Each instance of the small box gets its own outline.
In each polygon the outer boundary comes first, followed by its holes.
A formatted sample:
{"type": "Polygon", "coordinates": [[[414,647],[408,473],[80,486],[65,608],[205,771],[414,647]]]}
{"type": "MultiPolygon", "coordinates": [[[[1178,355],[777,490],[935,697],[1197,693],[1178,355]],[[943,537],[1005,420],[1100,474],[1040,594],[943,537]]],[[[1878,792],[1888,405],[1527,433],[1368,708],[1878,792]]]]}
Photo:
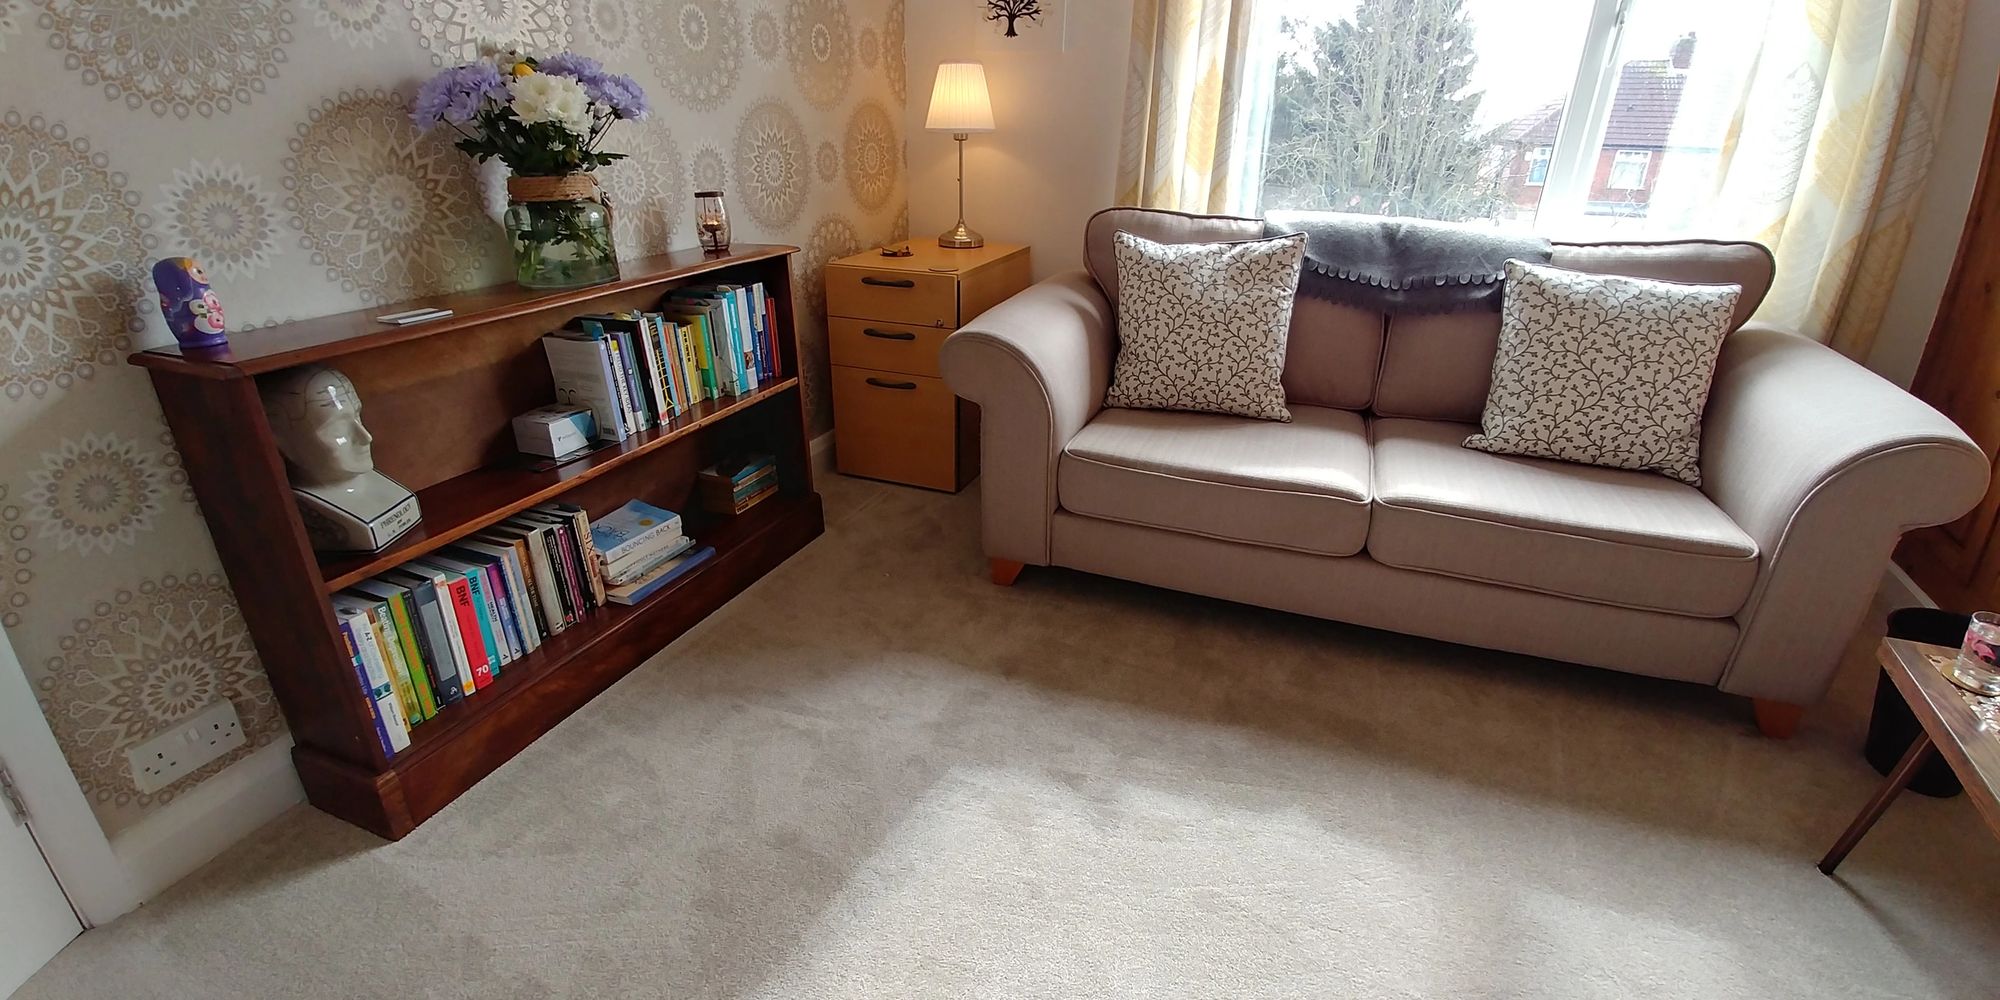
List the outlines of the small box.
{"type": "Polygon", "coordinates": [[[552,458],[559,458],[589,448],[595,433],[595,424],[590,408],[563,404],[552,404],[517,416],[512,421],[518,450],[522,452],[552,458]]]}

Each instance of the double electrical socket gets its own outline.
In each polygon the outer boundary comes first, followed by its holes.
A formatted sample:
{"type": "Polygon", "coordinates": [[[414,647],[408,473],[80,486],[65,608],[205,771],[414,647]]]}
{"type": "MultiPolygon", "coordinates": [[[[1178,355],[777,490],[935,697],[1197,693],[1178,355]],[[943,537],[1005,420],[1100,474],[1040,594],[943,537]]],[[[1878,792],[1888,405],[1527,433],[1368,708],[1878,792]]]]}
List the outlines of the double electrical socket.
{"type": "Polygon", "coordinates": [[[232,703],[225,699],[199,711],[146,741],[131,748],[127,752],[136,786],[142,792],[150,793],[159,790],[247,742],[240,721],[232,703]]]}

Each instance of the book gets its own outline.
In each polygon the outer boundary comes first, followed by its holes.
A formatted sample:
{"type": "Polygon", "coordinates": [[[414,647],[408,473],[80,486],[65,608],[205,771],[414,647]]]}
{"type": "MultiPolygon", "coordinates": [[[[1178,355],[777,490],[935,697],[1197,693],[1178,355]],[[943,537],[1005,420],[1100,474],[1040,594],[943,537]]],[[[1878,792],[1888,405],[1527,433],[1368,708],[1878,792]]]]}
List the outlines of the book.
{"type": "Polygon", "coordinates": [[[391,586],[402,586],[408,596],[423,661],[430,672],[433,690],[440,707],[456,703],[464,697],[459,671],[447,648],[448,634],[444,629],[442,611],[434,587],[426,581],[414,580],[406,586],[389,574],[385,574],[378,580],[391,586]]]}
{"type": "Polygon", "coordinates": [[[527,544],[545,614],[552,634],[562,631],[575,623],[574,611],[566,592],[565,579],[549,526],[517,516],[504,521],[493,530],[504,535],[518,537],[527,544]]]}
{"type": "Polygon", "coordinates": [[[497,595],[493,591],[493,581],[487,576],[486,567],[457,560],[438,552],[424,557],[424,562],[460,576],[468,584],[480,641],[484,644],[491,676],[497,680],[502,674],[504,665],[514,658],[513,649],[499,619],[497,595]]]}
{"type": "Polygon", "coordinates": [[[777,309],[776,300],[766,296],[765,301],[767,327],[769,331],[770,349],[771,378],[775,380],[779,377],[782,358],[777,331],[777,309]]]}
{"type": "Polygon", "coordinates": [[[474,536],[444,550],[457,555],[462,550],[466,558],[476,555],[495,558],[506,582],[510,610],[514,617],[524,651],[531,652],[538,648],[547,634],[539,603],[534,593],[536,588],[521,552],[516,548],[526,548],[518,543],[496,543],[482,536],[474,536]]]}
{"type": "Polygon", "coordinates": [[[385,756],[391,757],[397,752],[389,735],[386,721],[377,703],[375,687],[370,679],[356,639],[353,622],[342,613],[336,613],[337,626],[359,686],[368,705],[378,742],[385,756]]]}
{"type": "Polygon", "coordinates": [[[536,508],[523,513],[521,517],[547,526],[552,533],[552,549],[559,560],[565,583],[565,593],[576,617],[580,618],[598,607],[588,580],[594,573],[591,563],[584,559],[582,551],[575,541],[573,521],[565,516],[536,508]]]}
{"type": "Polygon", "coordinates": [[[348,626],[348,635],[359,653],[363,668],[366,690],[375,707],[384,729],[389,753],[393,754],[407,748],[410,740],[408,722],[402,713],[379,645],[365,612],[350,607],[337,611],[339,619],[348,626]]]}
{"type": "Polygon", "coordinates": [[[716,555],[714,547],[705,546],[668,561],[634,583],[607,591],[607,598],[610,602],[627,606],[635,604],[660,591],[716,555]]]}
{"type": "Polygon", "coordinates": [[[737,359],[744,391],[754,391],[761,383],[761,368],[758,346],[759,341],[758,318],[752,311],[752,290],[747,286],[726,284],[717,286],[726,293],[734,310],[738,328],[737,359]]]}
{"type": "Polygon", "coordinates": [[[407,562],[384,576],[392,582],[407,584],[416,589],[417,584],[431,588],[432,601],[427,604],[420,601],[420,610],[430,606],[434,612],[439,634],[443,637],[440,669],[442,675],[444,662],[448,660],[458,676],[458,689],[461,697],[476,693],[478,678],[466,649],[460,626],[460,619],[448,575],[438,571],[423,570],[407,562]]]}
{"type": "Polygon", "coordinates": [[[683,531],[680,514],[635,499],[590,524],[590,537],[601,561],[606,564],[617,561],[629,554],[647,547],[669,543],[683,531]]]}
{"type": "Polygon", "coordinates": [[[557,502],[544,507],[570,519],[572,527],[572,537],[577,548],[581,566],[585,568],[585,581],[591,592],[591,608],[602,606],[606,599],[601,576],[595,569],[602,563],[596,555],[590,532],[590,522],[587,512],[582,508],[572,504],[557,502]]]}
{"type": "Polygon", "coordinates": [[[559,332],[543,336],[542,343],[550,368],[557,401],[569,405],[588,407],[592,412],[599,441],[621,441],[630,436],[616,392],[610,353],[605,341],[588,339],[559,332]]]}
{"type": "Polygon", "coordinates": [[[473,679],[467,690],[472,693],[491,685],[496,677],[492,668],[490,636],[484,634],[487,628],[484,622],[483,611],[475,605],[470,583],[464,574],[456,573],[423,561],[413,560],[403,565],[442,580],[448,592],[455,625],[453,636],[458,648],[463,654],[473,679]]]}
{"type": "Polygon", "coordinates": [[[741,514],[773,495],[777,493],[777,486],[775,482],[746,497],[734,501],[728,509],[715,511],[718,513],[741,514]]]}
{"type": "Polygon", "coordinates": [[[641,315],[633,335],[642,361],[641,370],[644,387],[650,396],[656,416],[656,423],[665,423],[675,414],[672,396],[663,377],[663,368],[659,354],[660,345],[650,316],[641,315]]]}
{"type": "Polygon", "coordinates": [[[483,567],[487,577],[489,602],[494,604],[510,652],[508,662],[518,659],[539,645],[530,641],[534,630],[532,612],[526,609],[525,588],[515,579],[508,564],[509,550],[501,549],[490,552],[483,552],[473,547],[475,543],[464,541],[439,550],[443,554],[459,561],[483,567]]]}
{"type": "Polygon", "coordinates": [[[349,589],[382,602],[388,606],[395,632],[401,645],[417,706],[412,721],[423,721],[435,716],[441,706],[434,689],[434,671],[429,664],[427,646],[416,618],[413,594],[409,588],[395,586],[380,580],[363,580],[349,589]]]}
{"type": "Polygon", "coordinates": [[[663,564],[683,554],[695,546],[693,539],[683,536],[663,549],[648,551],[605,567],[605,579],[607,592],[634,582],[646,576],[663,564]]]}
{"type": "Polygon", "coordinates": [[[677,295],[662,304],[662,311],[673,317],[685,319],[691,326],[693,342],[691,353],[697,369],[698,383],[703,399],[718,399],[722,394],[716,353],[713,346],[719,336],[720,306],[711,300],[682,298],[677,295]]]}
{"type": "Polygon", "coordinates": [[[630,369],[619,339],[606,335],[601,341],[607,345],[611,360],[615,383],[613,391],[628,433],[645,429],[631,395],[630,369]]]}
{"type": "Polygon", "coordinates": [[[399,637],[395,632],[387,603],[365,595],[342,593],[333,596],[332,603],[336,609],[355,612],[364,619],[372,649],[377,657],[389,682],[406,725],[415,726],[422,721],[410,674],[410,668],[402,654],[399,637]]]}

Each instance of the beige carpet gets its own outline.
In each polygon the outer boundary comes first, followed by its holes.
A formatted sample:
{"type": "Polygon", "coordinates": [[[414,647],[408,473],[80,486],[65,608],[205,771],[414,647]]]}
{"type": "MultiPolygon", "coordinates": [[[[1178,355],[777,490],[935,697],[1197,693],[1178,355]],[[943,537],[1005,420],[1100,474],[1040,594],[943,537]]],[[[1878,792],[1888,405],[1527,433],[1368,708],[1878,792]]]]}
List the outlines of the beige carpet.
{"type": "Polygon", "coordinates": [[[82,937],[25,987],[22,1000],[88,997],[926,997],[1994,997],[2000,985],[2000,851],[1965,802],[1905,797],[1832,881],[1811,865],[1877,781],[1856,754],[1872,679],[1860,656],[1797,741],[1767,742],[1749,728],[1745,703],[1710,691],[1369,632],[1054,571],[1031,571],[1010,591],[986,584],[976,542],[976,494],[951,497],[838,479],[828,482],[830,533],[402,842],[390,846],[301,806],[134,915],[82,937]]]}

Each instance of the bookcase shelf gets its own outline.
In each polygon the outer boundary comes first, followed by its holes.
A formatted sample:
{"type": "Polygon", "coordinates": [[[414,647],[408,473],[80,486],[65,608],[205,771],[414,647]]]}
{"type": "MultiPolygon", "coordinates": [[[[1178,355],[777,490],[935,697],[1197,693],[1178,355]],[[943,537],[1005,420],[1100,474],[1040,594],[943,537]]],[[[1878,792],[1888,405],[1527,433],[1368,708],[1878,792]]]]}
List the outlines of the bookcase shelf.
{"type": "Polygon", "coordinates": [[[510,285],[387,305],[235,335],[225,351],[198,353],[166,348],[138,352],[129,360],[148,371],[253,640],[294,738],[293,759],[309,799],[316,807],[387,838],[400,838],[822,532],[825,519],[812,477],[789,264],[793,246],[740,246],[724,255],[677,251],[623,264],[620,280],[588,288],[539,293],[510,285]],[[682,512],[688,534],[717,553],[667,588],[630,607],[606,605],[503,668],[495,682],[411,729],[411,746],[390,756],[375,735],[372,711],[335,624],[328,595],[475,533],[525,509],[559,499],[599,516],[635,498],[682,512]],[[747,394],[700,403],[677,419],[561,466],[520,455],[512,447],[511,416],[553,401],[554,390],[539,338],[579,314],[649,309],[680,284],[761,282],[777,308],[778,378],[747,394]],[[258,393],[258,377],[306,364],[335,366],[355,383],[379,469],[416,491],[423,521],[381,552],[322,555],[312,551],[258,393]],[[777,494],[734,518],[703,513],[694,495],[696,472],[717,459],[752,449],[775,457],[777,494]],[[405,328],[378,324],[373,317],[420,307],[453,309],[450,318],[405,328]]]}
{"type": "Polygon", "coordinates": [[[796,376],[739,396],[698,403],[666,426],[642,431],[617,444],[603,447],[587,456],[552,468],[523,458],[468,472],[416,492],[423,519],[389,546],[375,553],[321,556],[321,572],[326,592],[331,594],[474,533],[533,506],[552,501],[580,485],[740,411],[797,388],[796,376]]]}

